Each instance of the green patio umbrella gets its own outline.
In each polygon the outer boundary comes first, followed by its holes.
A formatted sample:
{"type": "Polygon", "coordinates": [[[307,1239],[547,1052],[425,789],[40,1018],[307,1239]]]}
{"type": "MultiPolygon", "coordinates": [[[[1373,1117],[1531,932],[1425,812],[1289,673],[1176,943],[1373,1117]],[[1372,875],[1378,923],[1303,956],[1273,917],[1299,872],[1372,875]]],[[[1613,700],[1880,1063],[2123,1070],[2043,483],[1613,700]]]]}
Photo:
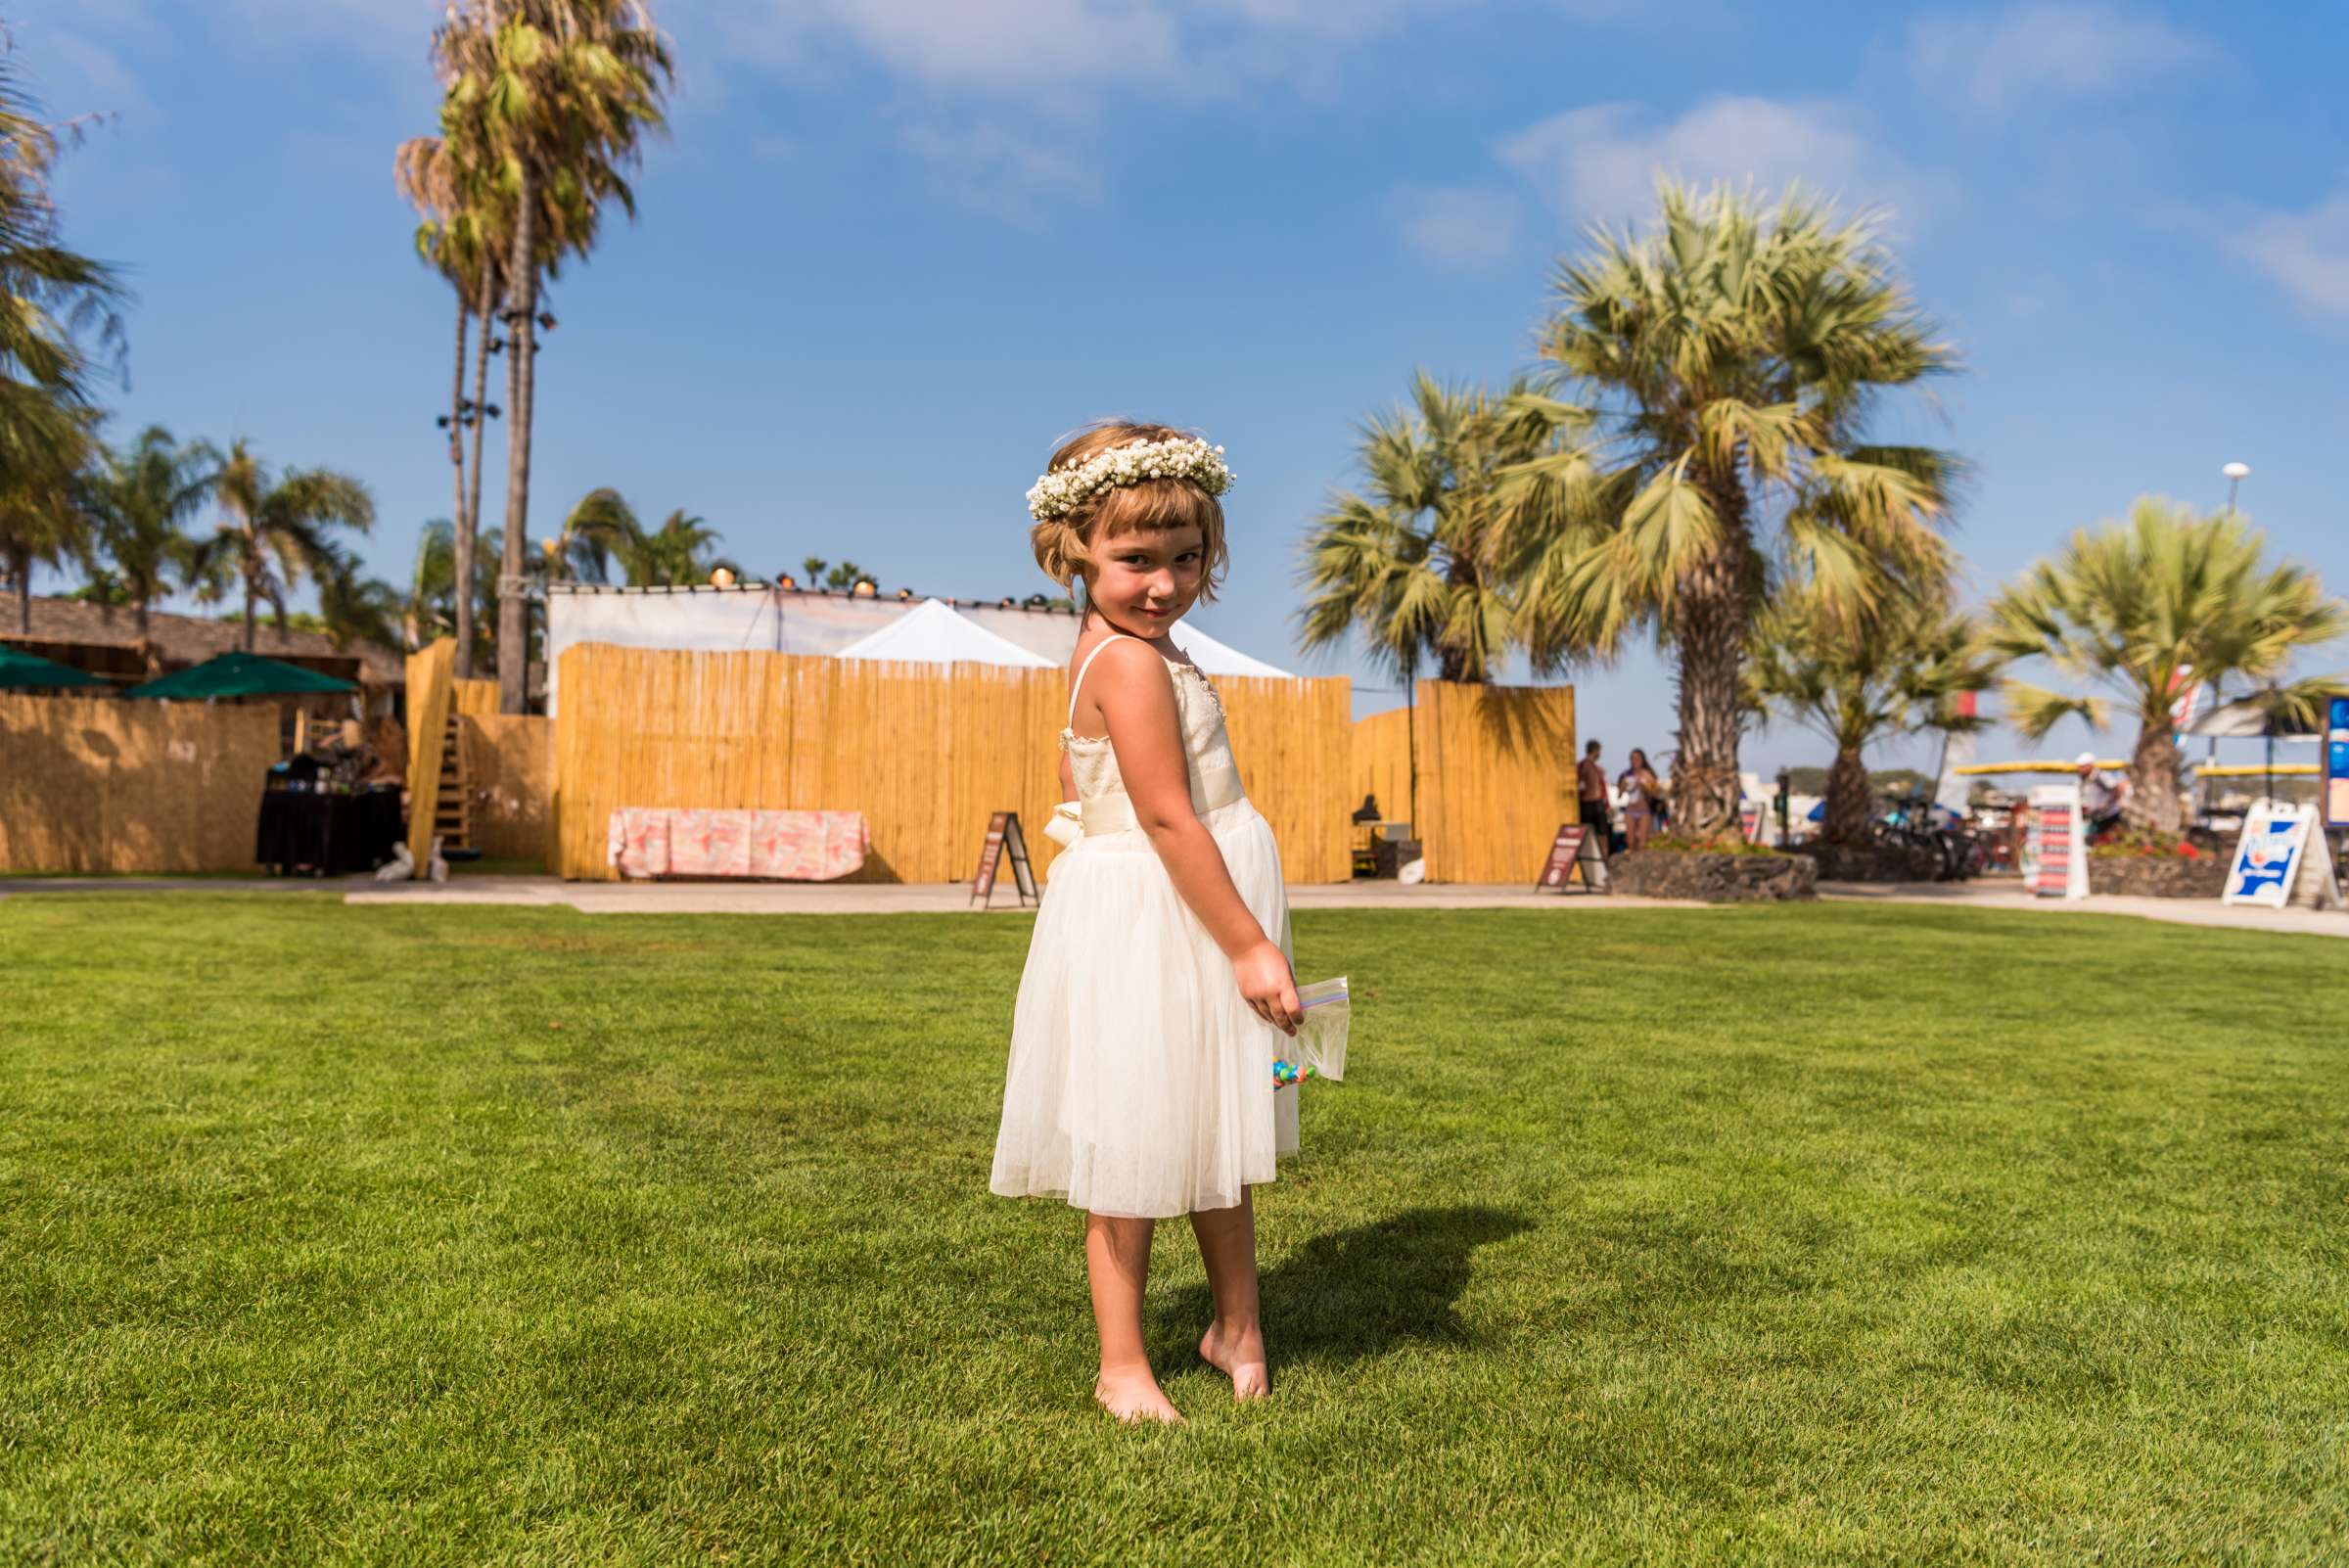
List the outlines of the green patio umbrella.
{"type": "Polygon", "coordinates": [[[78,669],[59,663],[7,644],[0,644],[0,688],[30,688],[103,685],[101,678],[78,669]]]}
{"type": "Polygon", "coordinates": [[[234,650],[198,665],[135,686],[123,693],[126,698],[196,700],[263,695],[352,692],[358,689],[354,683],[280,661],[234,650]]]}

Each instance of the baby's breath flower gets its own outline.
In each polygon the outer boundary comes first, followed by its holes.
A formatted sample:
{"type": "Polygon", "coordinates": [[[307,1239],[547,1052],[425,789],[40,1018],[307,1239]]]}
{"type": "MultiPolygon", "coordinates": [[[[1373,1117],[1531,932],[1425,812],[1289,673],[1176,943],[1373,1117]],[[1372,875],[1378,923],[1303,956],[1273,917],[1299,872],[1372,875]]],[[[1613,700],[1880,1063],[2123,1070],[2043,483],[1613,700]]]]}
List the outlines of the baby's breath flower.
{"type": "Polygon", "coordinates": [[[1139,442],[1110,449],[1076,467],[1044,473],[1026,495],[1032,516],[1040,522],[1069,514],[1097,493],[1149,480],[1186,480],[1219,497],[1231,487],[1234,477],[1223,461],[1224,447],[1194,438],[1183,438],[1152,442],[1139,442]]]}

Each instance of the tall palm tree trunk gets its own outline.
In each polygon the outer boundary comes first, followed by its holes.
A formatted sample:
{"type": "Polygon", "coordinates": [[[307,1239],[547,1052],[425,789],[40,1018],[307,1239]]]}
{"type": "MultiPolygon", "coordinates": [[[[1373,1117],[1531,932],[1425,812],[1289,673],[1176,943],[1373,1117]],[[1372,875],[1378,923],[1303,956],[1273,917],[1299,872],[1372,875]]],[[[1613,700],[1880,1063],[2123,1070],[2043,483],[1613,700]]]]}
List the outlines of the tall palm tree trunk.
{"type": "Polygon", "coordinates": [[[517,195],[513,246],[507,273],[513,284],[508,312],[509,449],[496,652],[501,713],[519,715],[527,708],[528,608],[523,579],[527,534],[533,385],[533,338],[536,287],[535,191],[532,169],[525,159],[517,195]]]}
{"type": "Polygon", "coordinates": [[[244,577],[244,618],[242,627],[242,649],[249,654],[255,652],[257,595],[252,575],[249,571],[244,577]]]}
{"type": "Polygon", "coordinates": [[[29,551],[12,550],[9,557],[11,574],[18,589],[19,609],[19,635],[30,637],[31,570],[32,566],[29,551]]]}
{"type": "Polygon", "coordinates": [[[1679,657],[1677,678],[1679,748],[1671,778],[1673,827],[1676,835],[1703,839],[1737,829],[1739,783],[1737,756],[1741,718],[1739,704],[1741,668],[1747,636],[1746,608],[1736,554],[1725,546],[1683,578],[1677,589],[1673,634],[1679,657]]]}
{"type": "Polygon", "coordinates": [[[1827,776],[1821,841],[1832,844],[1862,846],[1868,842],[1870,824],[1874,814],[1873,799],[1860,746],[1839,745],[1827,776]]]}
{"type": "Polygon", "coordinates": [[[486,417],[486,369],[497,305],[492,262],[484,255],[478,294],[480,318],[475,349],[474,414],[468,497],[456,525],[457,561],[455,596],[457,604],[457,669],[459,675],[471,678],[477,634],[475,562],[478,546],[483,482],[483,459],[486,417]]]}
{"type": "MultiPolygon", "coordinates": [[[[459,583],[467,581],[471,562],[473,532],[467,511],[467,481],[464,444],[464,401],[467,342],[472,313],[471,303],[462,288],[457,289],[455,356],[452,371],[452,397],[449,426],[449,449],[455,492],[454,544],[459,583]]],[[[471,676],[471,617],[465,595],[459,594],[456,610],[457,629],[456,674],[462,679],[471,676]]]]}
{"type": "Polygon", "coordinates": [[[1670,776],[1672,824],[1675,835],[1700,840],[1740,834],[1738,749],[1742,719],[1742,667],[1749,636],[1751,607],[1746,577],[1750,530],[1747,497],[1732,466],[1723,473],[1699,472],[1695,477],[1709,502],[1722,535],[1711,554],[1677,584],[1673,633],[1678,652],[1678,754],[1670,776]]]}
{"type": "Polygon", "coordinates": [[[2169,834],[2178,833],[2183,822],[2183,805],[2178,784],[2184,761],[2169,714],[2165,711],[2158,718],[2147,717],[2142,723],[2128,773],[2131,790],[2123,817],[2128,827],[2169,834]]]}

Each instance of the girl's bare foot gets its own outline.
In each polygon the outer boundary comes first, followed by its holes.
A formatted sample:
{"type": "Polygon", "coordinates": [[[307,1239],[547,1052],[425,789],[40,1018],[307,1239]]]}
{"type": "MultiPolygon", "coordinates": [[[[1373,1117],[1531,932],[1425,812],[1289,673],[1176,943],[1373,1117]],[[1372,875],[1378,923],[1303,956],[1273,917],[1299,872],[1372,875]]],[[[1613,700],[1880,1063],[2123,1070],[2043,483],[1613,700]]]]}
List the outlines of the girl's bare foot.
{"type": "Polygon", "coordinates": [[[1236,1402],[1269,1397],[1270,1383],[1267,1360],[1260,1325],[1226,1331],[1219,1325],[1211,1325],[1199,1344],[1200,1357],[1231,1378],[1236,1402]]]}
{"type": "Polygon", "coordinates": [[[1105,1370],[1098,1376],[1094,1396],[1099,1404],[1122,1422],[1156,1421],[1168,1424],[1185,1424],[1184,1419],[1164,1393],[1146,1366],[1136,1371],[1113,1373],[1105,1370]]]}

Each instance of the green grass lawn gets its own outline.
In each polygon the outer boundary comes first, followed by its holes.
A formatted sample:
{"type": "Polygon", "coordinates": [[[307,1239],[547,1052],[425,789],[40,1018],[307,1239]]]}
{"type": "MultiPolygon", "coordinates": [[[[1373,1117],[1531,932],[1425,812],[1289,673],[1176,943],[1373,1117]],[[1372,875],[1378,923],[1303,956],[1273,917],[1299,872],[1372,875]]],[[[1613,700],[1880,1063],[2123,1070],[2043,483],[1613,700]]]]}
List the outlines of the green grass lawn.
{"type": "Polygon", "coordinates": [[[2349,944],[2074,917],[1853,905],[1709,911],[1311,913],[1298,921],[1302,975],[1351,972],[1359,996],[1349,1083],[1305,1088],[1305,1156],[1258,1198],[1275,1400],[1243,1409],[1191,1355],[1207,1300],[1188,1227],[1163,1226],[1150,1314],[1158,1366],[1189,1428],[1122,1430],[1095,1410],[1078,1217],[985,1192],[1026,917],[586,917],[552,908],[346,907],[328,896],[56,895],[0,900],[0,1562],[1471,1563],[2342,1562],[2349,1543],[2349,944]]]}

